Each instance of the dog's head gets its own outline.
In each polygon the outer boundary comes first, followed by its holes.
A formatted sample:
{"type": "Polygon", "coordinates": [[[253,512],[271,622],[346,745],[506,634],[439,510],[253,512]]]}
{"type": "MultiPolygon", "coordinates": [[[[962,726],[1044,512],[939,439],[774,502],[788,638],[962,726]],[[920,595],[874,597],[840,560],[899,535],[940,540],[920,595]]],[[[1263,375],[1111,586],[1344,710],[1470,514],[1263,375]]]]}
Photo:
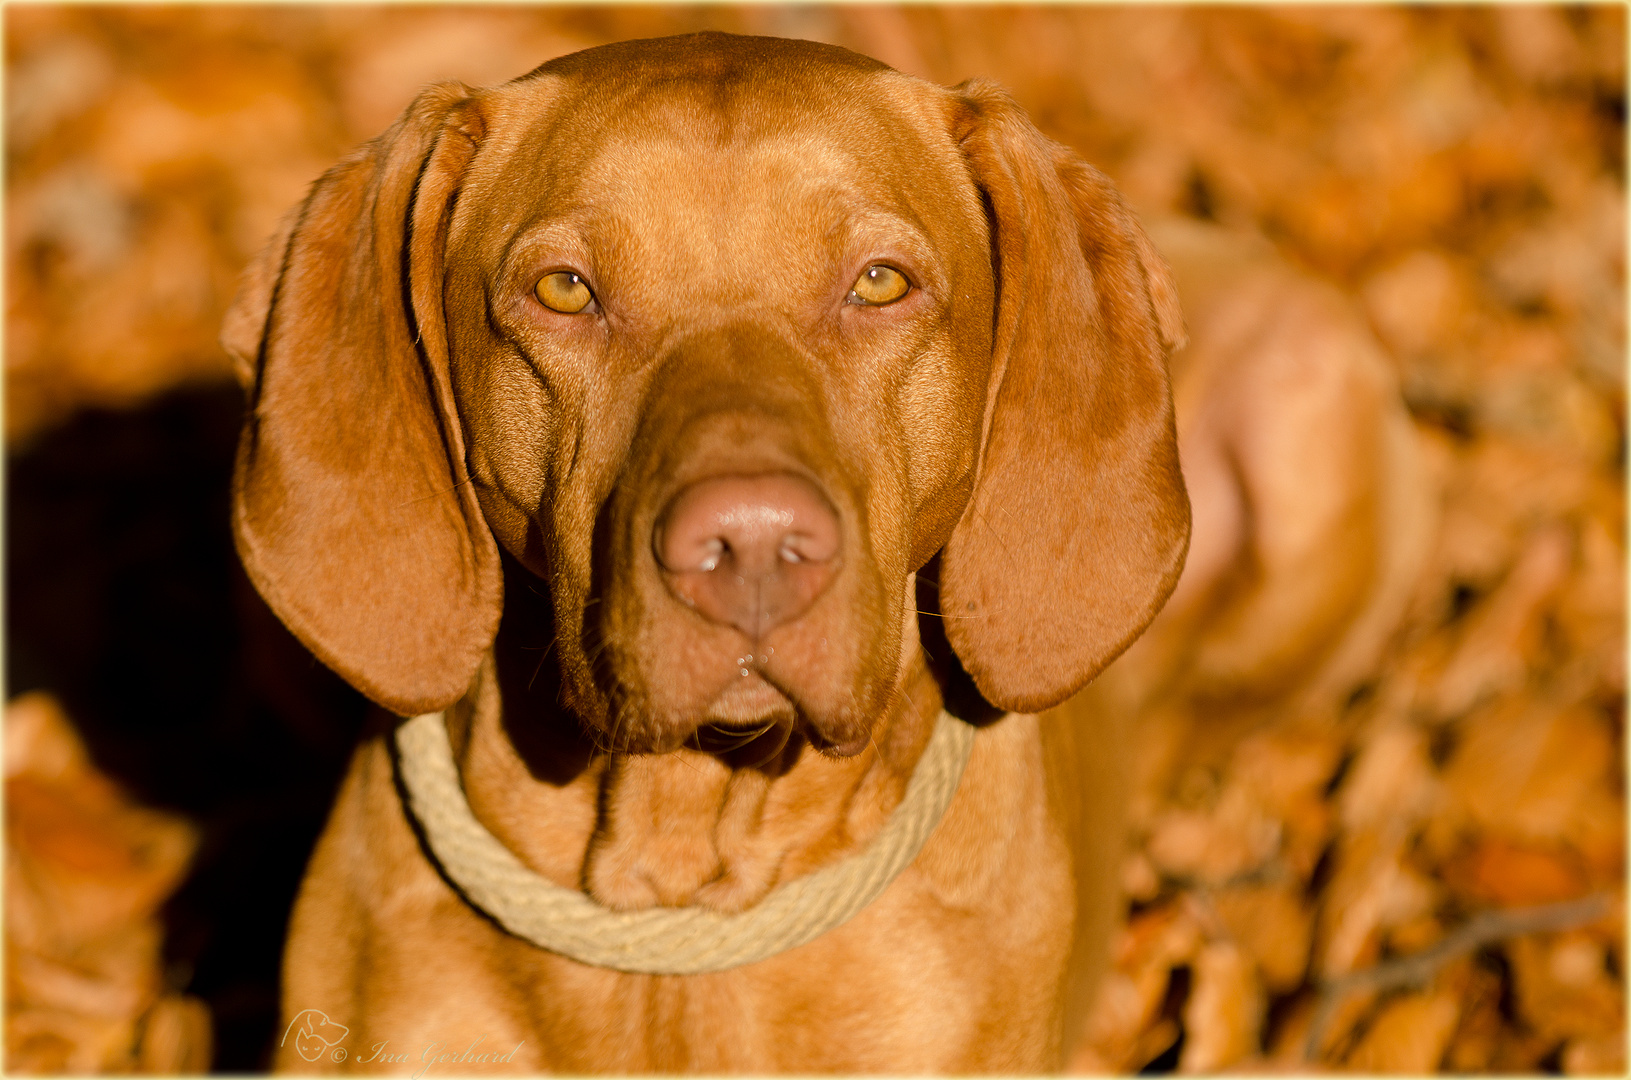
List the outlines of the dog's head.
{"type": "Polygon", "coordinates": [[[381,704],[404,714],[440,709],[463,694],[495,633],[503,596],[498,544],[542,581],[553,603],[564,698],[585,723],[637,750],[673,747],[700,726],[798,722],[819,747],[852,752],[898,688],[917,641],[913,573],[940,553],[939,600],[949,642],[981,693],[1000,708],[1035,710],[1074,693],[1144,628],[1175,583],[1189,534],[1164,358],[1181,330],[1168,271],[1104,177],[1040,135],[1000,90],[973,83],[948,91],[840,49],[811,43],[709,34],[610,46],[563,57],[495,90],[443,85],[424,92],[392,129],[323,177],[250,273],[223,335],[252,394],[236,476],[234,521],[241,556],[264,597],[316,655],[381,704]]]}

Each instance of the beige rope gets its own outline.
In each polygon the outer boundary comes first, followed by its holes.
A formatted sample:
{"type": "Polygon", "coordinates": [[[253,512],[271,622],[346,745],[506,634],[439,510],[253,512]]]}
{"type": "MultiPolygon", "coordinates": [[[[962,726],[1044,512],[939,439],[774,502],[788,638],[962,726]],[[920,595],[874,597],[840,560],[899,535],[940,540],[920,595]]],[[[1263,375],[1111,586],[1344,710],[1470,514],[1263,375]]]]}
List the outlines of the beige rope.
{"type": "Polygon", "coordinates": [[[899,804],[884,827],[863,851],[774,888],[757,906],[732,916],[694,907],[619,912],[604,908],[583,892],[554,884],[526,867],[475,819],[465,798],[440,712],[404,721],[396,734],[399,768],[408,804],[441,868],[471,902],[511,932],[543,948],[595,966],[649,974],[691,974],[718,971],[759,961],[807,942],[848,920],[878,896],[916,856],[952,800],[972,749],[975,729],[943,712],[899,804]]]}

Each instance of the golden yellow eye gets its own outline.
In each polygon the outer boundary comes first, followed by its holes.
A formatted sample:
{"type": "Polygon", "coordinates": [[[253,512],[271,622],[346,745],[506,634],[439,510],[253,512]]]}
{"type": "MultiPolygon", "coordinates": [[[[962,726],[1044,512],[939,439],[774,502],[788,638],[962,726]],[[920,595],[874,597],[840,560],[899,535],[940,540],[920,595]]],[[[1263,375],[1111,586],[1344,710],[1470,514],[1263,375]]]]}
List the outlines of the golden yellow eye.
{"type": "Polygon", "coordinates": [[[902,274],[887,265],[875,264],[867,268],[855,282],[847,298],[847,302],[864,305],[885,305],[901,299],[909,290],[910,284],[902,274]]]}
{"type": "Polygon", "coordinates": [[[581,277],[569,271],[560,271],[544,275],[535,286],[535,294],[543,305],[557,312],[571,314],[582,312],[594,299],[593,294],[581,277]]]}

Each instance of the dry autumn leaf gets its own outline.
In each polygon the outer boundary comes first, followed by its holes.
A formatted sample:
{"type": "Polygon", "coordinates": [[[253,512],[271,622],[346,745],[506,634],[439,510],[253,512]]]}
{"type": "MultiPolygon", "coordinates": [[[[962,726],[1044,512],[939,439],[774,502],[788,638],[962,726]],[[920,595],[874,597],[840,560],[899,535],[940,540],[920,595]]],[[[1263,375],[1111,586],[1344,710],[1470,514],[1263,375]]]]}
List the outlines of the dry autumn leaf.
{"type": "MultiPolygon", "coordinates": [[[[1144,218],[1201,222],[1294,268],[1346,305],[1396,384],[1433,517],[1404,610],[1366,631],[1375,648],[1316,709],[1291,688],[1339,656],[1349,601],[1222,628],[1213,654],[1256,640],[1286,643],[1272,679],[1243,661],[1206,683],[1183,642],[1130,700],[1133,847],[1123,865],[1128,904],[1115,963],[1072,1064],[1081,1069],[1299,1069],[1326,977],[1378,971],[1430,949],[1480,914],[1623,889],[1625,873],[1625,9],[1614,5],[1455,7],[1043,7],[463,8],[233,8],[24,5],[7,8],[6,441],[15,461],[85,408],[141,409],[175,388],[230,379],[216,336],[239,271],[315,175],[388,124],[419,86],[441,78],[498,81],[586,44],[707,28],[828,39],[947,85],[975,75],[1004,82],[1044,130],[1103,168],[1144,218]]],[[[209,1022],[197,1000],[170,993],[156,974],[154,910],[177,884],[195,837],[185,826],[135,806],[96,772],[48,698],[20,698],[7,710],[7,1068],[17,1072],[202,1070],[209,1022]]],[[[1324,1066],[1380,1071],[1621,1073],[1625,1066],[1623,920],[1609,919],[1551,933],[1501,938],[1410,990],[1348,995],[1330,1016],[1315,1057],[1324,1066]]],[[[1309,583],[1387,561],[1352,544],[1378,530],[1408,531],[1369,479],[1339,468],[1298,493],[1293,469],[1274,536],[1295,540],[1317,503],[1357,514],[1297,572],[1251,527],[1269,503],[1247,499],[1237,560],[1197,611],[1214,618],[1265,581],[1290,582],[1290,601],[1311,602],[1309,583]]],[[[1328,447],[1336,428],[1317,419],[1298,428],[1328,447]]],[[[7,626],[11,640],[46,641],[39,627],[7,626]]],[[[93,568],[74,566],[64,580],[99,582],[93,568]]],[[[1295,407],[1294,384],[1271,404],[1295,407]]]]}

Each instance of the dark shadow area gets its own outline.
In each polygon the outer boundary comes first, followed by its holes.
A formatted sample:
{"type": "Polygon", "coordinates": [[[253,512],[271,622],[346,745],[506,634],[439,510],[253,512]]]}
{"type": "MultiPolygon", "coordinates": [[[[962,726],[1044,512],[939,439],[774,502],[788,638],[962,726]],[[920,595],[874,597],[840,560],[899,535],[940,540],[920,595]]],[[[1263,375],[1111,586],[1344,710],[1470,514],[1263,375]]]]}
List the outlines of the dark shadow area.
{"type": "Polygon", "coordinates": [[[187,881],[166,907],[168,980],[209,1004],[215,1021],[215,1071],[265,1070],[276,1021],[278,964],[288,913],[302,871],[366,711],[366,701],[315,660],[281,625],[251,587],[234,553],[229,526],[229,480],[243,405],[235,386],[178,391],[136,412],[84,412],[6,461],[6,645],[7,697],[39,688],[59,697],[99,765],[145,804],[182,812],[202,827],[202,843],[187,881]]]}
{"type": "Polygon", "coordinates": [[[558,787],[568,785],[587,768],[596,751],[593,739],[561,707],[561,677],[556,655],[556,627],[551,599],[546,585],[528,571],[500,545],[499,551],[504,581],[504,606],[494,646],[496,673],[505,708],[500,722],[534,779],[558,787]]]}
{"type": "Polygon", "coordinates": [[[931,672],[940,684],[945,708],[948,713],[977,727],[985,727],[1007,714],[985,700],[953,650],[948,639],[940,606],[941,555],[937,553],[917,573],[915,581],[919,634],[931,672]]]}

